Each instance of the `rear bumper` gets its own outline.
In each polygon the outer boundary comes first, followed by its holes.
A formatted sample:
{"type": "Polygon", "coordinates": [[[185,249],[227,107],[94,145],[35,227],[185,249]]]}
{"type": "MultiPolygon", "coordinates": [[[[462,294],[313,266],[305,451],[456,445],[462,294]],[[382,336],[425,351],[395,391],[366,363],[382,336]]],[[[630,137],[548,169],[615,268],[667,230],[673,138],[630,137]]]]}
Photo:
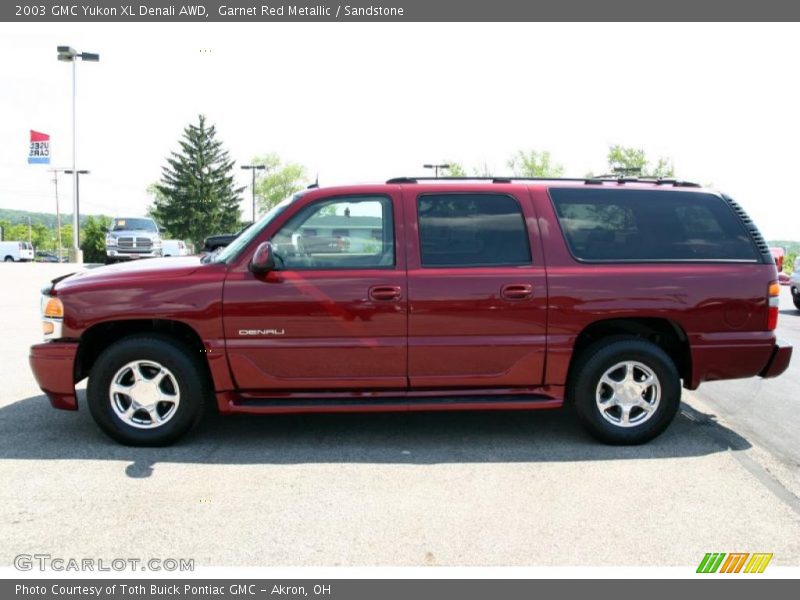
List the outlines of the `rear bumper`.
{"type": "Polygon", "coordinates": [[[786,371],[790,363],[793,347],[778,341],[775,345],[771,356],[765,367],[759,374],[762,378],[770,378],[779,376],[786,371]]]}
{"type": "Polygon", "coordinates": [[[39,386],[46,395],[54,408],[66,410],[77,410],[78,408],[74,384],[74,364],[78,347],[77,343],[51,342],[31,346],[29,360],[31,368],[39,386]]]}

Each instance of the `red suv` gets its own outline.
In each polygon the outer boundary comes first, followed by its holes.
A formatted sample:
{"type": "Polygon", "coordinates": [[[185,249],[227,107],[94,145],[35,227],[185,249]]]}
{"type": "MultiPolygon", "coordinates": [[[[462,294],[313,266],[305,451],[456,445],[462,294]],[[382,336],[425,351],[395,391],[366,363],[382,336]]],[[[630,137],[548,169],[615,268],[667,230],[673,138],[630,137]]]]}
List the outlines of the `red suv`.
{"type": "Polygon", "coordinates": [[[571,402],[590,433],[604,442],[635,445],[662,433],[677,412],[682,388],[695,389],[702,381],[782,374],[789,364],[792,349],[775,341],[779,291],[775,264],[761,235],[742,209],[730,198],[681,181],[616,179],[528,180],[515,179],[461,180],[399,178],[382,184],[310,189],[282,202],[223,250],[206,258],[162,259],[98,268],[55,280],[43,290],[44,343],[32,346],[30,362],[39,384],[56,408],[76,410],[75,384],[88,376],[87,405],[101,429],[126,445],[163,445],[174,441],[200,420],[204,405],[214,404],[221,413],[259,413],[557,408],[571,402]],[[343,240],[334,247],[323,240],[343,240]]]}

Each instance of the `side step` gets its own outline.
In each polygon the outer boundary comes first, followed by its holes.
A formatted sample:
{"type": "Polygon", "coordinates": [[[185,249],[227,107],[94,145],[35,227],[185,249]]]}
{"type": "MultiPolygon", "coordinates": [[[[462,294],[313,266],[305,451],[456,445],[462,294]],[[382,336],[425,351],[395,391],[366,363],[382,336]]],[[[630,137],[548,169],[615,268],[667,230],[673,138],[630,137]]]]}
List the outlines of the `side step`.
{"type": "Polygon", "coordinates": [[[426,397],[380,397],[358,398],[307,398],[297,399],[275,398],[238,398],[228,403],[228,410],[233,413],[303,413],[364,412],[446,411],[451,410],[527,410],[560,408],[564,401],[545,395],[510,395],[426,397]]]}

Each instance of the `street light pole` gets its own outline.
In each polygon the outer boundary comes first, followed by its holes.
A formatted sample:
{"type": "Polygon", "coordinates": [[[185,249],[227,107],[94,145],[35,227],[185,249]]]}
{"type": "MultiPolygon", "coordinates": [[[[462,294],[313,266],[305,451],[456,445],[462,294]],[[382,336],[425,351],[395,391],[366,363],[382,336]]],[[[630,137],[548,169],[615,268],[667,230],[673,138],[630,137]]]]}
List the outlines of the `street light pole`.
{"type": "MultiPolygon", "coordinates": [[[[64,170],[65,174],[73,175],[73,188],[75,196],[73,222],[73,243],[79,244],[79,241],[75,241],[75,233],[76,229],[75,220],[75,215],[79,214],[80,209],[79,200],[79,183],[80,175],[90,174],[89,170],[69,170],[64,170]]],[[[82,252],[78,245],[78,252],[81,252],[80,259],[74,262],[82,262],[82,252]]]]}
{"type": "MultiPolygon", "coordinates": [[[[72,62],[72,172],[77,172],[76,106],[76,63],[78,59],[85,61],[95,62],[99,61],[99,54],[85,52],[80,53],[68,46],[57,46],[58,61],[72,62]]],[[[72,247],[70,253],[72,262],[81,263],[83,258],[79,243],[80,225],[80,219],[78,201],[79,189],[78,179],[76,175],[73,182],[73,234],[72,247]]]]}
{"type": "Polygon", "coordinates": [[[251,170],[252,174],[252,222],[255,223],[256,217],[255,191],[256,175],[256,170],[265,170],[265,165],[242,165],[240,169],[247,170],[251,170]]]}
{"type": "Polygon", "coordinates": [[[439,178],[439,169],[449,169],[451,165],[447,164],[424,164],[422,168],[430,169],[434,169],[435,174],[435,178],[439,178]]]}

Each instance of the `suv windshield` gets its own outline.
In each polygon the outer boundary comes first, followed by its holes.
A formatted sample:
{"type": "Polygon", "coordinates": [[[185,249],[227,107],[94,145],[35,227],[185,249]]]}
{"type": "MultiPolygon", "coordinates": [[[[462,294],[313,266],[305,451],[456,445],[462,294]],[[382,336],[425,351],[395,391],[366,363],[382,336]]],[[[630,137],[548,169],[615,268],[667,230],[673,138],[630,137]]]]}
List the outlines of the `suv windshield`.
{"type": "Polygon", "coordinates": [[[257,237],[270,222],[281,213],[294,201],[302,197],[302,193],[298,193],[291,197],[284,200],[270,209],[263,217],[245,230],[227,246],[212,254],[208,255],[204,262],[211,262],[216,263],[225,262],[237,256],[253,239],[257,237]]]}
{"type": "Polygon", "coordinates": [[[112,231],[122,231],[129,230],[144,231],[156,233],[158,229],[154,221],[144,218],[118,218],[114,220],[112,231]]]}

